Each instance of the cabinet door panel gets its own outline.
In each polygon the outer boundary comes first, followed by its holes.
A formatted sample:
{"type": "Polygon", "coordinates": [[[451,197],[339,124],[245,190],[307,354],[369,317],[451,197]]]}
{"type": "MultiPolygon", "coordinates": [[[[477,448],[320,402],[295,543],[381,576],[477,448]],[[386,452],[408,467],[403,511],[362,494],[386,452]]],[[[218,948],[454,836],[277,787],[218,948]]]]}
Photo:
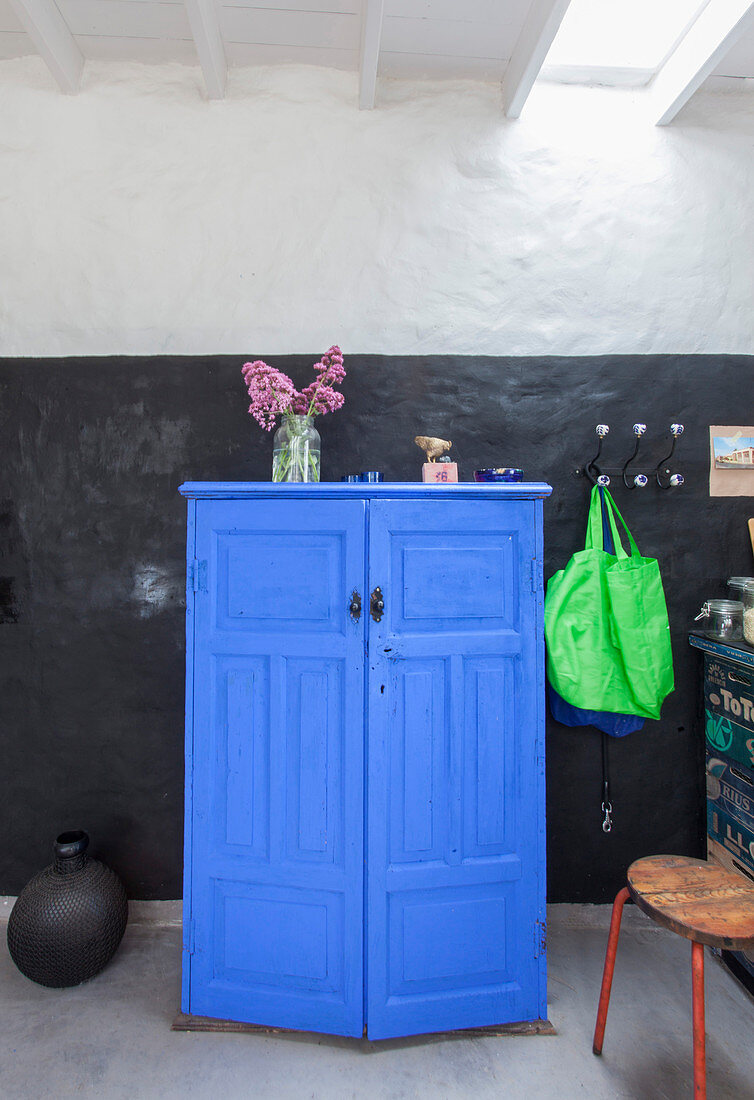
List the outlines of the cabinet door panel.
{"type": "Polygon", "coordinates": [[[367,1029],[372,1039],[537,1018],[545,1015],[545,973],[538,932],[544,904],[543,792],[541,594],[535,591],[541,563],[536,502],[379,500],[370,502],[369,588],[381,587],[385,606],[382,621],[369,623],[368,864],[367,905],[367,1029]]]}
{"type": "Polygon", "coordinates": [[[354,622],[348,612],[352,590],[364,591],[364,501],[199,501],[197,505],[196,555],[201,583],[194,599],[193,732],[193,805],[190,818],[191,892],[185,916],[194,923],[187,958],[190,974],[186,1012],[268,1025],[361,1036],[363,1029],[363,708],[364,621],[354,622]]]}
{"type": "Polygon", "coordinates": [[[445,687],[444,662],[440,659],[430,659],[396,663],[390,687],[394,718],[391,728],[389,763],[390,813],[388,822],[390,859],[393,864],[420,861],[443,860],[445,850],[445,804],[449,795],[446,786],[444,719],[445,703],[445,687]]]}

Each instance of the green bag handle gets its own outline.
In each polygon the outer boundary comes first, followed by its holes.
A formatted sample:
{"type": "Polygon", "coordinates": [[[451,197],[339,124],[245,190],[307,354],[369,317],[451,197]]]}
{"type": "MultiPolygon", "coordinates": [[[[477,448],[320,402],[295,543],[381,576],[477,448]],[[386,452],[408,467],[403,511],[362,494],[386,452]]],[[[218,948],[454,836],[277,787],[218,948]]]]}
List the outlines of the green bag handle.
{"type": "MultiPolygon", "coordinates": [[[[623,546],[616,522],[616,517],[620,521],[628,539],[631,549],[631,556],[639,557],[640,553],[633,537],[608,490],[603,488],[606,505],[613,541],[615,556],[620,559],[625,559],[629,557],[623,546]]],[[[594,485],[592,490],[585,545],[585,549],[596,549],[604,550],[602,511],[599,486],[594,485]]]]}

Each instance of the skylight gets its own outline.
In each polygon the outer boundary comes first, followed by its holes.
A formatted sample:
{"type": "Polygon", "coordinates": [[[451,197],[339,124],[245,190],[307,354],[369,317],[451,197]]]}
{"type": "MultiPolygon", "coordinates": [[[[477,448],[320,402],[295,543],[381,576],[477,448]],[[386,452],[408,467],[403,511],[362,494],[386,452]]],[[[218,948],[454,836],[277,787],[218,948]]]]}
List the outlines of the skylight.
{"type": "Polygon", "coordinates": [[[542,75],[555,78],[578,79],[580,69],[585,82],[599,73],[608,78],[606,82],[636,83],[648,80],[655,74],[707,4],[709,0],[572,0],[547,57],[542,75]],[[609,79],[612,70],[614,80],[609,79]]]}

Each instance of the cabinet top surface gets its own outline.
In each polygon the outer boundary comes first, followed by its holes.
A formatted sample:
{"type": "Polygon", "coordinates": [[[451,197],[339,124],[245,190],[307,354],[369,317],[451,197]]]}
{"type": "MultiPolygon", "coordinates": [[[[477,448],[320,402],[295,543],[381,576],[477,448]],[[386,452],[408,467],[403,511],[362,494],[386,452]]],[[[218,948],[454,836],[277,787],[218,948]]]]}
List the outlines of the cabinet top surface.
{"type": "Polygon", "coordinates": [[[350,483],[338,482],[300,483],[246,482],[185,482],[178,490],[184,497],[193,499],[298,498],[330,498],[347,499],[360,498],[421,499],[446,497],[508,500],[541,499],[549,496],[553,490],[547,483],[485,483],[463,482],[448,484],[435,484],[415,482],[350,483]]]}

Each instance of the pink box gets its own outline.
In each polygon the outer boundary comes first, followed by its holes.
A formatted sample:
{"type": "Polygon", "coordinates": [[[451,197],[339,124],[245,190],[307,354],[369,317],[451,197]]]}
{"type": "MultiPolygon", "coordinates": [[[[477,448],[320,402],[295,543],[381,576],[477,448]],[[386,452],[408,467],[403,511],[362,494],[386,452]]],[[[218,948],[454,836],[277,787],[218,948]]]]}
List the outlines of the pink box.
{"type": "Polygon", "coordinates": [[[451,462],[446,463],[432,462],[423,463],[423,482],[428,483],[458,483],[458,468],[457,463],[451,462]]]}

